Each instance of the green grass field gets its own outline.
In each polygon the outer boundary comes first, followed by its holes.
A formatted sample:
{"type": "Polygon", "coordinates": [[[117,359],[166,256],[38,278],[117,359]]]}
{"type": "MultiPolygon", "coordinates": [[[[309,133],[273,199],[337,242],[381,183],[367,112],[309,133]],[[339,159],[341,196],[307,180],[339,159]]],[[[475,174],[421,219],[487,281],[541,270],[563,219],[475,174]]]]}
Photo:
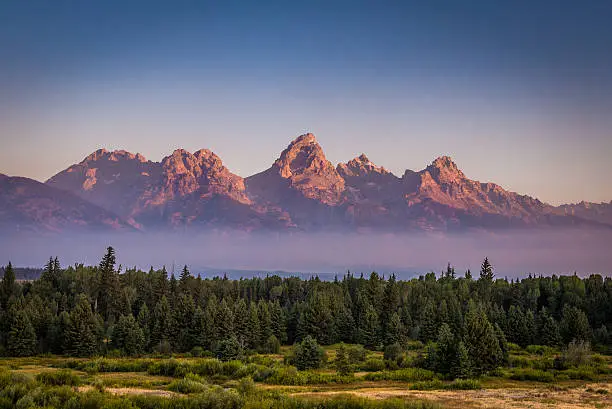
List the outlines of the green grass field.
{"type": "MultiPolygon", "coordinates": [[[[105,358],[77,359],[51,356],[27,358],[0,358],[0,407],[35,408],[70,408],[74,407],[105,408],[191,407],[232,408],[314,407],[431,408],[603,408],[612,407],[612,356],[593,354],[587,363],[575,368],[557,370],[552,367],[553,358],[560,352],[552,349],[512,348],[509,367],[497,370],[493,375],[467,380],[445,380],[433,372],[411,367],[377,369],[373,361],[382,361],[382,353],[368,351],[362,362],[352,363],[353,374],[339,376],[332,365],[337,346],[327,346],[327,363],[322,369],[299,371],[284,363],[284,355],[291,351],[285,346],[278,355],[251,355],[240,361],[222,362],[212,358],[196,358],[185,356],[129,358],[105,358]]],[[[407,352],[407,360],[418,355],[419,348],[407,352]]]]}

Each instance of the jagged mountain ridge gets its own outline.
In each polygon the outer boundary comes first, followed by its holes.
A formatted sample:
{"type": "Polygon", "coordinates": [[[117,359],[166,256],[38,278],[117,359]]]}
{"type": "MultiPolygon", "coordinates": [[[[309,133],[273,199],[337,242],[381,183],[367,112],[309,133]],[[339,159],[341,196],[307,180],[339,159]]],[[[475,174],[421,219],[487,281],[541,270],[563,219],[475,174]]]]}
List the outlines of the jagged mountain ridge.
{"type": "Polygon", "coordinates": [[[18,177],[10,177],[0,173],[0,230],[14,233],[23,231],[38,232],[85,231],[109,231],[116,230],[131,231],[135,228],[113,213],[68,192],[62,191],[28,178],[18,177]]]}
{"type": "Polygon", "coordinates": [[[421,230],[451,230],[467,228],[497,228],[562,225],[610,225],[607,219],[584,217],[561,210],[531,197],[507,191],[494,183],[483,183],[468,179],[449,156],[439,157],[421,171],[408,170],[400,177],[373,163],[363,154],[347,162],[334,166],[327,158],[313,134],[304,134],[293,140],[268,170],[243,178],[230,172],[216,154],[204,148],[192,154],[180,148],[158,162],[147,161],[142,155],[121,151],[98,150],[80,162],[53,176],[45,183],[50,187],[65,190],[118,215],[129,223],[144,230],[195,227],[221,229],[230,228],[249,231],[258,229],[287,230],[369,230],[392,231],[421,230]]]}

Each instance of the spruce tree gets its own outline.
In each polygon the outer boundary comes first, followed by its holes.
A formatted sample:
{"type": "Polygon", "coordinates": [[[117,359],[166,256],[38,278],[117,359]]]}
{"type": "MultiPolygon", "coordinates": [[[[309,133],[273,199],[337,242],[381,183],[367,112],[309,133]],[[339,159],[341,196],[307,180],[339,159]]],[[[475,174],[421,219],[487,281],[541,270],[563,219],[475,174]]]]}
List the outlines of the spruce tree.
{"type": "Polygon", "coordinates": [[[341,343],[336,351],[336,355],[334,361],[334,365],[339,375],[344,376],[350,375],[352,373],[351,368],[346,349],[344,343],[341,343]]]}
{"type": "Polygon", "coordinates": [[[208,347],[208,338],[206,333],[207,329],[206,316],[203,309],[198,306],[195,310],[193,315],[192,322],[189,328],[190,340],[191,345],[195,347],[199,347],[204,348],[208,347]]]}
{"type": "Polygon", "coordinates": [[[437,335],[438,329],[437,318],[433,302],[429,299],[425,304],[422,311],[420,319],[419,335],[419,339],[424,342],[430,341],[435,339],[437,335]]]}
{"type": "Polygon", "coordinates": [[[324,352],[314,338],[308,335],[298,344],[294,346],[294,363],[298,370],[315,369],[319,368],[323,361],[324,352]]]}
{"type": "Polygon", "coordinates": [[[457,345],[455,358],[453,362],[453,366],[451,368],[451,377],[455,379],[466,379],[472,377],[472,367],[468,351],[464,344],[461,340],[457,345]]]}
{"type": "Polygon", "coordinates": [[[286,319],[285,314],[278,300],[274,300],[270,305],[270,311],[272,330],[273,335],[282,343],[285,343],[287,340],[286,325],[286,319]]]}
{"type": "Polygon", "coordinates": [[[110,317],[118,312],[117,306],[120,295],[120,287],[118,274],[115,270],[115,262],[116,264],[115,252],[113,248],[109,246],[105,255],[99,265],[99,281],[98,300],[97,304],[99,313],[101,314],[105,321],[108,321],[110,317]]]}
{"type": "Polygon", "coordinates": [[[0,288],[0,306],[5,310],[11,297],[15,294],[15,274],[11,263],[10,261],[5,268],[0,288]]]}
{"type": "Polygon", "coordinates": [[[80,294],[78,298],[77,304],[70,314],[70,327],[67,332],[67,337],[68,351],[70,355],[83,357],[95,355],[99,350],[99,346],[101,339],[101,332],[100,323],[92,311],[89,300],[85,294],[80,294]]]}
{"type": "Polygon", "coordinates": [[[11,313],[13,315],[7,342],[7,350],[11,356],[22,357],[34,355],[36,353],[37,341],[35,330],[31,323],[28,315],[26,311],[20,309],[11,313]]]}
{"type": "Polygon", "coordinates": [[[494,275],[493,271],[493,267],[489,261],[487,257],[486,257],[483,262],[481,266],[480,274],[480,278],[481,280],[485,280],[490,282],[493,281],[494,275]]]}
{"type": "Polygon", "coordinates": [[[249,344],[248,336],[249,330],[249,310],[246,303],[244,298],[241,298],[235,302],[233,308],[234,328],[235,334],[238,340],[241,345],[245,345],[249,344]]]}
{"type": "Polygon", "coordinates": [[[143,332],[138,323],[131,314],[127,316],[122,315],[119,319],[113,330],[112,341],[114,347],[121,350],[125,355],[136,355],[142,353],[144,350],[145,344],[145,340],[143,332]]]}
{"type": "Polygon", "coordinates": [[[437,338],[436,365],[435,364],[436,371],[446,375],[450,373],[457,354],[455,338],[448,324],[444,323],[440,326],[437,338]]]}
{"type": "Polygon", "coordinates": [[[251,302],[249,307],[248,318],[248,329],[246,343],[249,349],[256,349],[260,345],[261,339],[261,329],[258,310],[256,304],[253,302],[251,302]]]}
{"type": "Polygon", "coordinates": [[[559,327],[557,323],[554,318],[550,316],[545,308],[540,315],[539,319],[540,325],[538,333],[539,333],[539,343],[542,345],[553,346],[557,346],[561,344],[561,337],[559,327]]]}
{"type": "Polygon", "coordinates": [[[148,348],[151,342],[151,320],[149,310],[146,303],[143,303],[139,311],[137,319],[138,324],[141,329],[143,333],[144,345],[148,348]]]}
{"type": "Polygon", "coordinates": [[[360,341],[366,348],[371,349],[378,347],[381,341],[380,338],[380,326],[377,312],[371,304],[367,304],[365,315],[359,334],[360,341]]]}
{"type": "Polygon", "coordinates": [[[578,340],[589,341],[591,337],[591,329],[585,313],[577,307],[571,306],[566,306],[563,310],[562,320],[560,326],[561,334],[565,343],[569,343],[573,340],[578,340]]]}
{"type": "Polygon", "coordinates": [[[166,297],[164,295],[161,300],[156,304],[153,315],[153,325],[151,335],[151,344],[161,352],[169,342],[174,330],[169,303],[166,297]]]}
{"type": "Polygon", "coordinates": [[[399,315],[395,310],[390,316],[390,318],[387,324],[387,329],[384,333],[384,345],[390,345],[396,343],[402,343],[403,341],[404,328],[399,315]]]}
{"type": "Polygon", "coordinates": [[[480,375],[494,369],[499,366],[503,359],[503,355],[494,328],[488,320],[482,308],[478,306],[472,301],[470,301],[465,319],[465,334],[464,341],[471,361],[473,366],[472,369],[476,375],[480,375]]]}

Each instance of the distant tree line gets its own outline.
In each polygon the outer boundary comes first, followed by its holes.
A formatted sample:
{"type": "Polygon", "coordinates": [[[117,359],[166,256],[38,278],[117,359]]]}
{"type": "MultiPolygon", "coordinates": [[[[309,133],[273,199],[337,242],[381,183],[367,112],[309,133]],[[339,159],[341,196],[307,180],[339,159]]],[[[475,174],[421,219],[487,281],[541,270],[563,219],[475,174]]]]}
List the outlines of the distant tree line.
{"type": "Polygon", "coordinates": [[[438,279],[433,272],[407,281],[397,281],[393,275],[386,279],[373,272],[367,277],[348,274],[329,282],[318,279],[282,278],[278,276],[232,280],[224,278],[203,279],[192,275],[186,265],[177,279],[164,269],[144,271],[117,267],[113,248],[109,247],[100,264],[92,267],[78,265],[62,268],[57,258],[49,260],[37,281],[18,283],[10,262],[0,284],[0,353],[11,356],[25,356],[43,353],[89,356],[116,350],[128,355],[209,350],[224,356],[237,357],[241,351],[277,352],[280,345],[306,341],[303,351],[314,351],[312,340],[324,345],[340,342],[361,344],[370,349],[379,349],[417,339],[428,345],[428,365],[443,373],[468,371],[478,374],[499,366],[507,357],[508,341],[523,346],[533,344],[558,346],[582,340],[604,349],[610,349],[612,324],[612,279],[596,274],[583,279],[574,275],[524,278],[520,280],[495,279],[492,265],[485,258],[478,279],[469,271],[459,278],[450,264],[438,279]]]}

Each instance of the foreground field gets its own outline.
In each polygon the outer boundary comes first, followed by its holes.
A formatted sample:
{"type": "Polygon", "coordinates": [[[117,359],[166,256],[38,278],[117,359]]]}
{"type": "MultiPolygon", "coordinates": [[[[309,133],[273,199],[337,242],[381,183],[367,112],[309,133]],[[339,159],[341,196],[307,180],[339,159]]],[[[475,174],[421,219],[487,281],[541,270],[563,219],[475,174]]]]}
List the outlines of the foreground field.
{"type": "MultiPolygon", "coordinates": [[[[542,408],[595,409],[612,407],[612,360],[610,356],[594,354],[588,366],[565,370],[534,370],[545,365],[557,351],[533,349],[512,351],[509,366],[490,376],[461,381],[444,380],[431,372],[415,368],[368,368],[375,361],[382,361],[382,353],[369,351],[362,364],[354,364],[355,372],[341,377],[333,368],[336,347],[326,347],[329,363],[319,370],[298,371],[284,362],[284,355],[290,352],[288,347],[276,355],[252,355],[241,361],[222,362],[212,358],[177,357],[72,359],[60,357],[0,358],[0,408],[146,408],[168,407],[177,408],[361,408],[416,408],[425,409],[448,408],[542,408]]],[[[409,355],[415,355],[423,351],[411,351],[409,355]]]]}

